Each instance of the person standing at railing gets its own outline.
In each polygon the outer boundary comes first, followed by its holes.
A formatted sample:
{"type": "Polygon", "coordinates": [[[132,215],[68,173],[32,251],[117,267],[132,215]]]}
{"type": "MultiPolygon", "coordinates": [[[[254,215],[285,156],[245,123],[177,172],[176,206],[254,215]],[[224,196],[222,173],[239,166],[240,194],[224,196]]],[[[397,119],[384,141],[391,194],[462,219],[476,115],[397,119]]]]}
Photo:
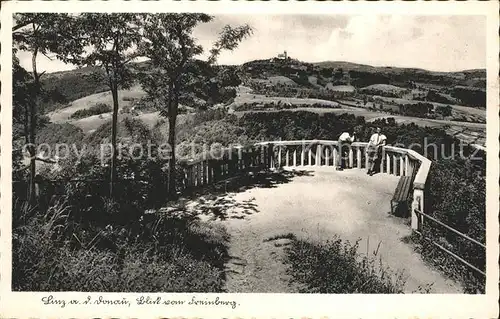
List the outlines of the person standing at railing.
{"type": "Polygon", "coordinates": [[[376,165],[378,165],[382,156],[382,150],[386,143],[386,136],[381,132],[381,128],[377,126],[376,131],[371,137],[366,148],[366,155],[368,158],[368,168],[367,173],[371,176],[374,174],[376,165]]]}
{"type": "Polygon", "coordinates": [[[337,161],[337,170],[342,170],[347,167],[346,162],[348,158],[351,145],[355,140],[355,131],[354,133],[352,129],[350,130],[342,133],[339,138],[338,140],[339,154],[339,158],[337,161]]]}

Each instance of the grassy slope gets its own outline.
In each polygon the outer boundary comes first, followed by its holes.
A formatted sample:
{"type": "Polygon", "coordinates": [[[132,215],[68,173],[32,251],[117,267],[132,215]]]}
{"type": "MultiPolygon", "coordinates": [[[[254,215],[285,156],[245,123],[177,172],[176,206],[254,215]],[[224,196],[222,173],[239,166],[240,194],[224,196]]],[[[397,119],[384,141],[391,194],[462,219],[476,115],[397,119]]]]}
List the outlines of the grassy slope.
{"type": "Polygon", "coordinates": [[[269,103],[281,101],[284,103],[286,102],[292,104],[309,104],[320,103],[326,105],[338,106],[338,103],[324,100],[316,99],[293,98],[283,97],[267,97],[263,95],[250,93],[252,92],[248,87],[240,86],[238,89],[238,94],[233,103],[228,107],[233,108],[240,105],[247,103],[269,103]]]}
{"type": "Polygon", "coordinates": [[[397,92],[406,90],[407,89],[396,86],[388,84],[374,84],[360,89],[361,91],[368,90],[378,90],[386,92],[397,92]]]}
{"type": "MultiPolygon", "coordinates": [[[[72,114],[78,110],[86,109],[96,104],[100,103],[104,103],[112,106],[113,102],[112,99],[111,92],[107,91],[107,92],[98,93],[86,96],[77,100],[73,101],[68,107],[50,112],[47,114],[52,122],[56,123],[67,122],[69,118],[72,114]]],[[[146,95],[140,86],[136,85],[129,90],[119,90],[119,99],[120,107],[122,108],[130,105],[132,102],[126,100],[131,98],[138,99],[146,95]]]]}
{"type": "Polygon", "coordinates": [[[255,81],[272,84],[283,84],[291,86],[297,86],[297,84],[291,79],[287,77],[283,76],[271,76],[266,79],[259,79],[255,81]]]}
{"type": "Polygon", "coordinates": [[[329,83],[324,87],[332,91],[339,92],[354,92],[356,88],[350,85],[334,85],[331,83],[329,83]]]}

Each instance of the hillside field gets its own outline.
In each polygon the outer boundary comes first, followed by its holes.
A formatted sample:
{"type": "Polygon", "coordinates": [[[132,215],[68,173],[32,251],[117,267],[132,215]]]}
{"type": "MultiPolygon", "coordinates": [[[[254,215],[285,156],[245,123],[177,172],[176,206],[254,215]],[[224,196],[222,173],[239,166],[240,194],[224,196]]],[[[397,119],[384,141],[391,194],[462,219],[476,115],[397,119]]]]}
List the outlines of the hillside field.
{"type": "MultiPolygon", "coordinates": [[[[89,95],[71,102],[69,106],[64,108],[55,110],[46,114],[53,123],[60,123],[67,122],[72,114],[79,110],[87,109],[97,104],[102,103],[112,106],[113,104],[111,93],[111,91],[89,95]]],[[[139,85],[137,85],[128,90],[119,90],[118,94],[119,98],[119,105],[121,109],[131,106],[133,100],[137,100],[146,95],[145,93],[139,85]]]]}
{"type": "Polygon", "coordinates": [[[237,95],[233,102],[229,106],[230,109],[233,109],[245,103],[249,104],[254,103],[277,103],[280,101],[283,103],[289,103],[293,105],[310,104],[310,105],[318,103],[327,106],[337,107],[340,105],[338,103],[331,101],[324,100],[318,99],[306,98],[278,97],[266,96],[258,94],[253,94],[250,88],[244,86],[240,86],[237,91],[237,95]]]}

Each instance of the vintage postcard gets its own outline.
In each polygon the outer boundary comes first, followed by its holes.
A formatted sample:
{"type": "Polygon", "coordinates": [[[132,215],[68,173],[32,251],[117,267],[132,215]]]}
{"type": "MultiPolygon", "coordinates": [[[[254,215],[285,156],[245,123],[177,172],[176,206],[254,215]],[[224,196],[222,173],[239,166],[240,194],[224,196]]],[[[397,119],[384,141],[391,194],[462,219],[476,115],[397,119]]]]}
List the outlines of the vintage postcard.
{"type": "Polygon", "coordinates": [[[498,2],[393,2],[91,1],[10,1],[1,5],[1,109],[0,318],[175,318],[498,318],[499,159],[498,2]]]}

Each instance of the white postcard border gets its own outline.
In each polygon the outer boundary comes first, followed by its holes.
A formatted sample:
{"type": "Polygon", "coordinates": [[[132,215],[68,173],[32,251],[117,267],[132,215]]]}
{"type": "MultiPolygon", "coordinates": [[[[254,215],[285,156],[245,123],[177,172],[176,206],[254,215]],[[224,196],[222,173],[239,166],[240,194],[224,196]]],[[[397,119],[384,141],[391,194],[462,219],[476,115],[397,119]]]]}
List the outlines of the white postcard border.
{"type": "Polygon", "coordinates": [[[36,318],[61,317],[86,318],[93,317],[125,317],[252,318],[317,317],[340,318],[415,318],[489,318],[498,316],[498,239],[499,231],[498,218],[499,204],[498,199],[499,189],[498,185],[499,167],[498,155],[499,117],[498,52],[498,2],[294,2],[192,1],[162,1],[156,2],[134,1],[73,1],[53,2],[39,1],[17,2],[3,2],[1,13],[2,20],[1,89],[2,112],[1,117],[1,206],[0,217],[0,317],[36,318]],[[276,294],[172,294],[46,293],[12,292],[10,287],[11,273],[11,178],[12,124],[11,109],[12,63],[11,40],[12,14],[16,12],[38,11],[53,12],[95,12],[128,11],[143,12],[172,11],[179,12],[192,11],[212,13],[264,13],[287,14],[299,13],[443,15],[470,15],[477,14],[487,16],[487,129],[487,276],[486,295],[480,295],[330,295],[276,294]],[[159,306],[68,306],[64,308],[45,306],[41,303],[41,298],[50,294],[68,299],[85,299],[87,295],[123,297],[133,300],[141,295],[160,296],[171,299],[179,298],[190,300],[193,295],[200,300],[210,296],[236,300],[239,304],[234,310],[229,307],[159,306]]]}

